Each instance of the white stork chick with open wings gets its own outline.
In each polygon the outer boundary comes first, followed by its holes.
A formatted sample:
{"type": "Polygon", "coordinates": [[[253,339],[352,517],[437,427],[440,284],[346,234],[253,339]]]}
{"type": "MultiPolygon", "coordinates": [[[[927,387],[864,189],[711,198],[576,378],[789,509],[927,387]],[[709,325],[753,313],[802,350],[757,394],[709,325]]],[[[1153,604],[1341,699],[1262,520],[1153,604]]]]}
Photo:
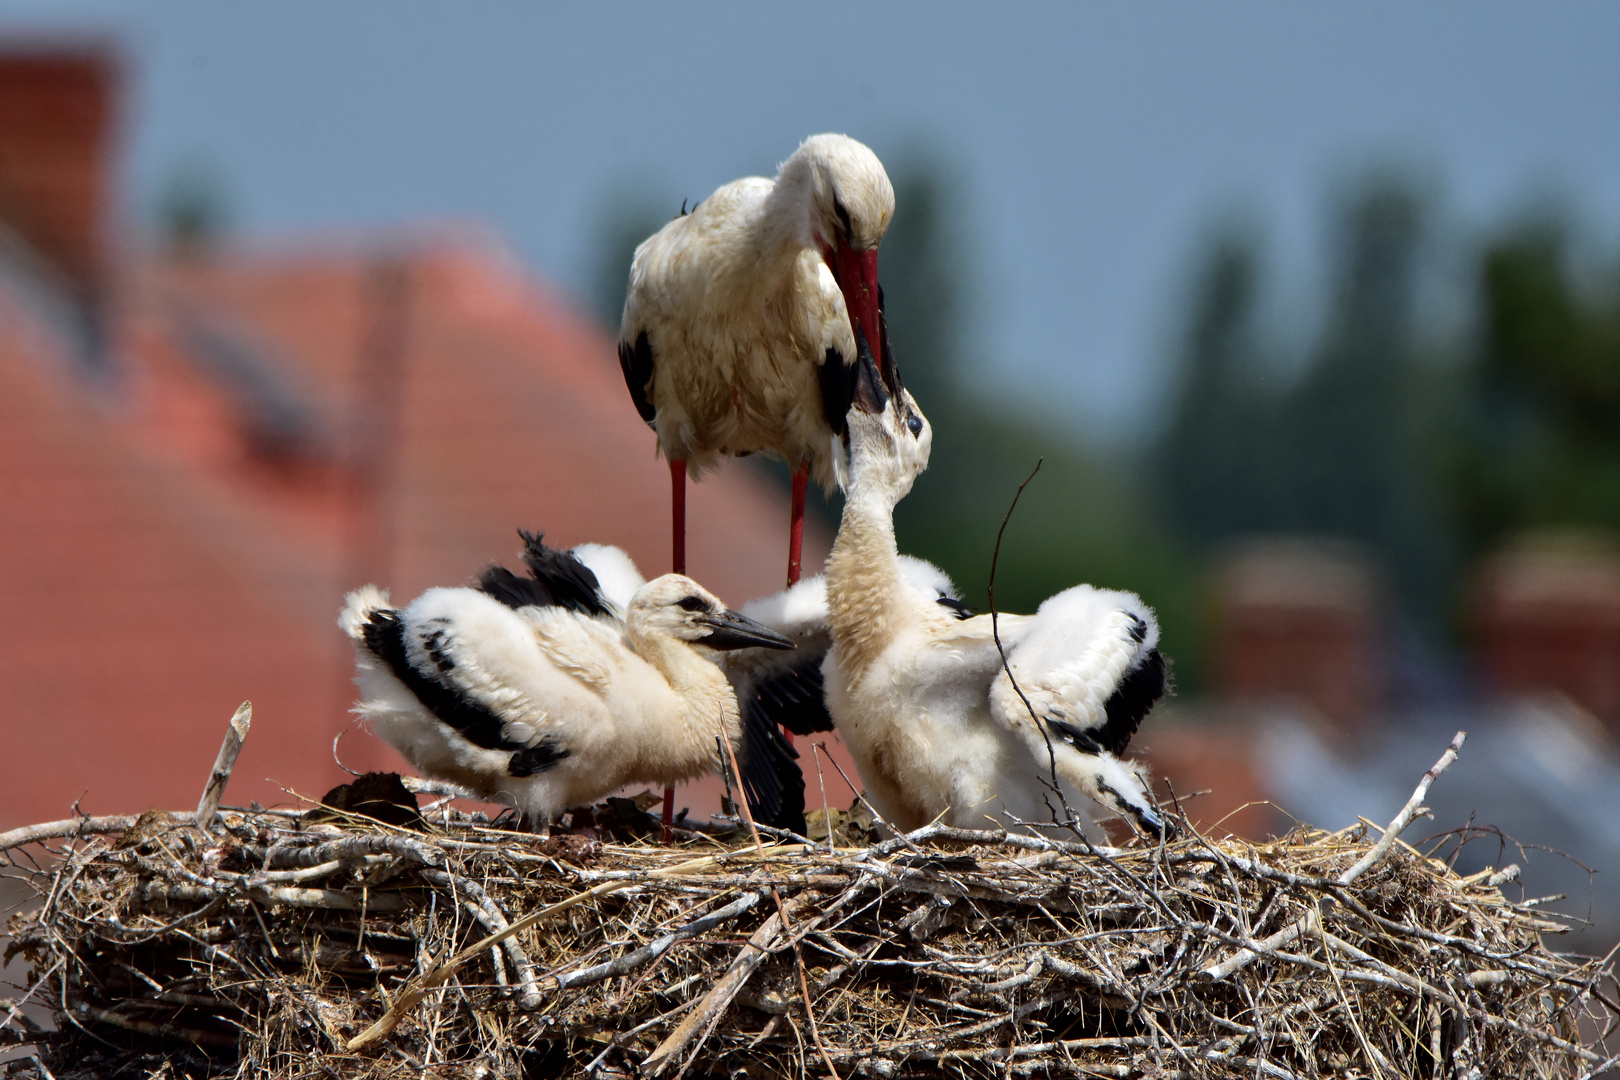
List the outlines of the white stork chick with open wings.
{"type": "Polygon", "coordinates": [[[932,432],[906,392],[885,382],[868,357],[863,362],[848,420],[851,472],[841,526],[825,574],[832,647],[823,668],[827,709],[859,766],[871,801],[891,825],[909,831],[940,817],[953,826],[983,827],[988,816],[1006,823],[1050,821],[1060,797],[1090,826],[1087,799],[1154,833],[1170,831],[1147,792],[1141,768],[1119,758],[1140,720],[1165,689],[1165,668],[1151,611],[1134,595],[1077,586],[1048,600],[1035,616],[1000,615],[997,629],[1028,708],[1005,673],[990,616],[964,617],[904,581],[895,542],[892,510],[927,464],[932,432]]]}
{"type": "Polygon", "coordinates": [[[598,589],[593,575],[566,553],[544,549],[534,537],[525,561],[537,546],[555,559],[553,579],[522,579],[496,567],[486,572],[479,588],[432,588],[402,610],[391,609],[386,595],[371,585],[349,594],[339,624],[356,643],[357,676],[363,699],[355,711],[419,770],[493,800],[513,802],[530,825],[544,831],[561,810],[594,801],[625,785],[682,782],[722,766],[718,738],[738,742],[741,732],[735,693],[711,657],[718,651],[744,647],[793,648],[790,640],[734,612],[695,582],[678,574],[661,576],[634,592],[621,623],[598,589]]]}
{"type": "Polygon", "coordinates": [[[687,469],[700,476],[719,456],[769,452],[785,458],[794,476],[789,582],[798,581],[805,484],[810,474],[829,491],[837,481],[836,432],[841,432],[860,338],[877,352],[887,376],[893,363],[883,323],[877,273],[877,249],[894,213],[894,191],[879,160],[866,145],[840,134],[811,136],[780,166],[775,180],[753,177],[730,182],[641,244],[634,253],[618,348],[627,386],[639,413],[657,431],[659,448],[671,465],[675,515],[676,570],[684,569],[684,482],[687,469]]]}

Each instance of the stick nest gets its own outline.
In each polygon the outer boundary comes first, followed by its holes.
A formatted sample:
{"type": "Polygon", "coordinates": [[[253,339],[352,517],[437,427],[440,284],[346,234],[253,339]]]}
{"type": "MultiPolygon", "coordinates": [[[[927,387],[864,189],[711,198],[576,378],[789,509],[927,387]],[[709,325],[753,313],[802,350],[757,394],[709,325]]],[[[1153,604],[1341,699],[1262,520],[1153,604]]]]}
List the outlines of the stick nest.
{"type": "Polygon", "coordinates": [[[1536,909],[1503,898],[1500,873],[1463,877],[1400,843],[1347,887],[1335,881],[1372,848],[1360,830],[1331,834],[1303,829],[1273,843],[1207,842],[1185,826],[1179,842],[1121,847],[937,827],[874,845],[834,811],[833,845],[757,847],[743,834],[685,834],[673,848],[621,834],[613,842],[507,833],[457,811],[437,810],[420,832],[351,817],[321,824],[291,812],[224,811],[210,834],[185,815],[154,813],[72,839],[31,868],[41,905],[12,921],[13,946],[32,966],[28,998],[53,1010],[56,1032],[27,1032],[15,1007],[1,1032],[40,1048],[28,1066],[42,1076],[290,1077],[823,1076],[1319,1077],[1582,1076],[1601,1070],[1612,1053],[1600,1041],[1614,1009],[1610,968],[1546,950],[1540,935],[1561,929],[1536,909]],[[507,940],[476,949],[482,939],[550,909],[507,940]]]}

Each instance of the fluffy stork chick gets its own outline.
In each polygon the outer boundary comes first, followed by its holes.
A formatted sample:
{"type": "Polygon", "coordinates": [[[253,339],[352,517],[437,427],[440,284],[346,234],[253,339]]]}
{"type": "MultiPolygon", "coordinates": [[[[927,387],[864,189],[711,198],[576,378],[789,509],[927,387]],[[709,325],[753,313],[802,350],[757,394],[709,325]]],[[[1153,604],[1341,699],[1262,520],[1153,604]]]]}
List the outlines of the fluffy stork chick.
{"type": "MultiPolygon", "coordinates": [[[[720,661],[737,694],[743,719],[744,741],[752,759],[743,774],[745,792],[757,817],[776,817],[778,826],[803,834],[805,784],[796,748],[779,733],[783,729],[801,737],[834,729],[825,704],[823,666],[832,643],[824,578],[816,575],[779,593],[750,601],[738,610],[794,641],[795,650],[741,649],[725,654],[720,661]]],[[[936,565],[902,554],[899,563],[902,585],[916,594],[920,602],[941,605],[961,618],[969,614],[948,577],[936,565]]]]}
{"type": "MultiPolygon", "coordinates": [[[[680,535],[685,473],[702,474],[721,456],[769,452],[783,457],[794,472],[794,538],[801,536],[805,481],[811,475],[830,492],[841,460],[834,435],[841,432],[861,338],[892,368],[877,278],[877,248],[894,214],[894,191],[880,162],[868,147],[844,135],[824,134],[809,138],[780,166],[775,180],[753,177],[730,182],[641,244],[634,255],[621,327],[619,354],[629,393],[642,417],[657,430],[659,448],[671,464],[677,520],[677,560],[684,556],[680,535]]],[[[790,583],[797,581],[797,538],[790,559],[790,583]]]]}
{"type": "Polygon", "coordinates": [[[792,641],[732,611],[690,578],[668,574],[644,585],[631,597],[622,624],[606,607],[523,604],[520,589],[434,588],[399,611],[372,585],[349,594],[339,624],[356,643],[357,675],[363,701],[354,711],[423,773],[461,786],[487,799],[513,802],[530,825],[544,832],[563,809],[596,801],[626,784],[676,784],[721,767],[718,738],[738,742],[741,732],[735,694],[712,657],[719,651],[745,647],[792,648],[792,641]]]}
{"type": "Polygon", "coordinates": [[[1084,796],[1150,831],[1166,832],[1138,767],[1117,758],[1140,719],[1165,688],[1153,614],[1133,596],[1081,586],[1054,597],[1034,616],[1002,615],[997,626],[1009,660],[1033,709],[1026,709],[1006,679],[989,616],[966,617],[905,583],[895,541],[892,511],[926,465],[932,433],[908,396],[885,384],[871,362],[863,364],[849,415],[850,476],[841,526],[825,574],[832,647],[823,666],[826,707],[860,768],[870,800],[891,825],[906,831],[939,818],[960,827],[982,827],[988,815],[1004,822],[1049,820],[1058,796],[1048,787],[1054,780],[1065,801],[1085,814],[1084,796]]]}

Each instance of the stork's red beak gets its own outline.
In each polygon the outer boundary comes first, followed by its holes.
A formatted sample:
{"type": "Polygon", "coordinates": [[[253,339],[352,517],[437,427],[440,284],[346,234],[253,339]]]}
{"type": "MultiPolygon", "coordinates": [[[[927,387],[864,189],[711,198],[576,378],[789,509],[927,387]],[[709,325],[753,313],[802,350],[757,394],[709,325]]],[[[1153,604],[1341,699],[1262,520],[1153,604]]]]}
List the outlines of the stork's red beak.
{"type": "MultiPolygon", "coordinates": [[[[829,246],[823,249],[823,254],[839,285],[852,321],[852,333],[856,324],[862,328],[875,356],[879,358],[880,365],[887,365],[888,351],[885,347],[880,309],[876,249],[861,251],[846,243],[835,249],[829,246]]],[[[886,380],[891,375],[887,370],[882,370],[886,380]]]]}

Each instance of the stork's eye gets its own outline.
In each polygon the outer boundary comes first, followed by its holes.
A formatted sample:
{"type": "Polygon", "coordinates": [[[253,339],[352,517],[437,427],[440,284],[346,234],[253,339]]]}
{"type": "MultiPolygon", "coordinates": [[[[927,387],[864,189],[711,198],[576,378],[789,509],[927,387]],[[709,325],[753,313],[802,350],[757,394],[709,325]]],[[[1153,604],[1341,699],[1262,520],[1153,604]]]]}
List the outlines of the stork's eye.
{"type": "Polygon", "coordinates": [[[835,192],[833,198],[835,211],[841,221],[846,241],[853,241],[853,229],[849,213],[835,192]]]}
{"type": "Polygon", "coordinates": [[[695,596],[687,596],[678,601],[678,606],[684,610],[692,612],[708,611],[708,605],[702,598],[695,596]]]}
{"type": "Polygon", "coordinates": [[[914,437],[920,437],[923,427],[923,423],[920,417],[912,414],[907,421],[907,426],[909,430],[914,437]]]}

